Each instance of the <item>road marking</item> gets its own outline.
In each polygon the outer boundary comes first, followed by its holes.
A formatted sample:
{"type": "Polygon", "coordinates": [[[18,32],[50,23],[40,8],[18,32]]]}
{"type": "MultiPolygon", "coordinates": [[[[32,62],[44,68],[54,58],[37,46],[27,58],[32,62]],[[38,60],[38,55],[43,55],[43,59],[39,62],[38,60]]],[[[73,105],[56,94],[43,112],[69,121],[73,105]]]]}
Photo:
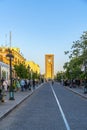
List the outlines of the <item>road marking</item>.
{"type": "Polygon", "coordinates": [[[60,111],[65,124],[67,130],[70,130],[70,127],[65,116],[61,106],[59,101],[53,88],[51,84],[50,85],[50,86],[52,90],[53,94],[55,98],[60,111]]]}

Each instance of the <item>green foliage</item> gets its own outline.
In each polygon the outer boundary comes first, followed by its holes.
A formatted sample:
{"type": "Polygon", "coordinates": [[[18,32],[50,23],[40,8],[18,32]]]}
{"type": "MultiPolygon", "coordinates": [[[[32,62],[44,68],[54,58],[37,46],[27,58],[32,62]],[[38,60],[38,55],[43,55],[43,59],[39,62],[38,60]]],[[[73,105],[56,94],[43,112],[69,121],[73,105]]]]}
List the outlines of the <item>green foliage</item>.
{"type": "Polygon", "coordinates": [[[18,64],[20,65],[14,65],[14,70],[15,70],[18,77],[23,78],[28,78],[28,68],[25,68],[27,67],[23,64],[18,64]]]}
{"type": "Polygon", "coordinates": [[[63,52],[66,54],[69,54],[69,57],[70,61],[65,63],[63,67],[66,72],[65,73],[67,78],[70,78],[72,75],[72,78],[83,78],[87,75],[83,73],[85,72],[81,72],[81,67],[83,64],[87,59],[87,32],[84,32],[82,36],[79,38],[81,39],[74,42],[73,43],[70,51],[63,52]],[[71,74],[70,72],[71,70],[71,74]]]}
{"type": "Polygon", "coordinates": [[[26,79],[32,79],[30,78],[35,79],[39,79],[40,78],[40,74],[39,74],[36,72],[31,71],[30,67],[29,66],[27,67],[26,68],[25,64],[18,64],[20,65],[16,65],[15,64],[14,69],[18,77],[26,79]]]}
{"type": "Polygon", "coordinates": [[[35,72],[33,72],[32,77],[32,79],[39,79],[40,78],[40,74],[37,73],[37,71],[35,72]]]}
{"type": "Polygon", "coordinates": [[[59,72],[57,72],[55,79],[59,81],[60,82],[62,81],[60,80],[65,78],[65,73],[61,71],[59,72]]]}

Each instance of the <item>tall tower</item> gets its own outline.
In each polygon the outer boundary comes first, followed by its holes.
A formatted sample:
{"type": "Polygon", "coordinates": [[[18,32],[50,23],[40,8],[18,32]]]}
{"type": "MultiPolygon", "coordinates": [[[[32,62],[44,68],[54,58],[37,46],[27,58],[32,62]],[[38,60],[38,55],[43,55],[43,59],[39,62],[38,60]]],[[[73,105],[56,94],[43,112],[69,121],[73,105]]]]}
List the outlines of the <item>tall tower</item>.
{"type": "Polygon", "coordinates": [[[53,79],[54,77],[54,55],[52,54],[46,54],[45,57],[45,78],[48,79],[53,79]]]}

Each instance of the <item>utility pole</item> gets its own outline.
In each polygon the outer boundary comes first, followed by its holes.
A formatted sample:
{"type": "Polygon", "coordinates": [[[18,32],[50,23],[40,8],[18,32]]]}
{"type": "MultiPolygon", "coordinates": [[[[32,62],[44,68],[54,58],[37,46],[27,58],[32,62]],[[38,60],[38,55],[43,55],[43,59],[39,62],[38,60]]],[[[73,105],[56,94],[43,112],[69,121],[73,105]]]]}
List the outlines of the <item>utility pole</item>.
{"type": "Polygon", "coordinates": [[[10,40],[9,38],[10,44],[10,49],[11,47],[11,42],[12,38],[11,34],[12,34],[10,30],[10,40]]]}
{"type": "Polygon", "coordinates": [[[10,33],[10,39],[9,37],[10,43],[10,48],[8,50],[8,54],[5,56],[9,59],[9,63],[10,69],[9,67],[10,75],[10,80],[9,93],[9,100],[14,100],[14,91],[12,77],[12,59],[15,57],[12,55],[11,46],[11,31],[10,33]]]}

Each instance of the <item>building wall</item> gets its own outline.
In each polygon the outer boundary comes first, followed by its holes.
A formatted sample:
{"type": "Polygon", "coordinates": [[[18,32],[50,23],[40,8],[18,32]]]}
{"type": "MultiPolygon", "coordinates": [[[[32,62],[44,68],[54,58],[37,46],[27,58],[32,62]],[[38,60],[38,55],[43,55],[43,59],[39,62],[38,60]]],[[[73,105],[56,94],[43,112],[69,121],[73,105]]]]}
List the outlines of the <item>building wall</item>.
{"type": "Polygon", "coordinates": [[[52,54],[49,54],[45,55],[45,78],[48,79],[53,79],[54,77],[54,55],[52,54]]]}
{"type": "Polygon", "coordinates": [[[8,80],[10,75],[9,72],[9,65],[6,64],[2,62],[0,62],[0,79],[2,79],[2,77],[7,80],[8,80]]]}
{"type": "Polygon", "coordinates": [[[6,47],[0,47],[0,61],[5,63],[9,65],[9,60],[6,56],[9,52],[8,48],[9,49],[10,49],[14,57],[14,59],[12,61],[12,66],[16,64],[22,63],[26,63],[25,62],[26,59],[21,55],[20,50],[19,48],[13,48],[15,47],[10,48],[6,47]]]}
{"type": "MultiPolygon", "coordinates": [[[[26,65],[27,68],[28,64],[33,72],[37,72],[39,74],[40,73],[40,69],[39,65],[32,61],[27,61],[23,56],[21,52],[20,54],[20,49],[19,48],[11,47],[12,48],[4,47],[0,47],[0,61],[8,65],[9,65],[9,59],[5,56],[9,53],[9,49],[10,49],[14,57],[14,59],[12,61],[12,66],[17,65],[21,63],[26,65]]],[[[15,73],[14,71],[13,77],[15,77],[15,73]]]]}
{"type": "Polygon", "coordinates": [[[27,68],[29,64],[29,66],[31,71],[35,72],[36,73],[37,71],[38,75],[40,73],[40,69],[39,65],[32,61],[26,61],[26,64],[27,68]]]}

